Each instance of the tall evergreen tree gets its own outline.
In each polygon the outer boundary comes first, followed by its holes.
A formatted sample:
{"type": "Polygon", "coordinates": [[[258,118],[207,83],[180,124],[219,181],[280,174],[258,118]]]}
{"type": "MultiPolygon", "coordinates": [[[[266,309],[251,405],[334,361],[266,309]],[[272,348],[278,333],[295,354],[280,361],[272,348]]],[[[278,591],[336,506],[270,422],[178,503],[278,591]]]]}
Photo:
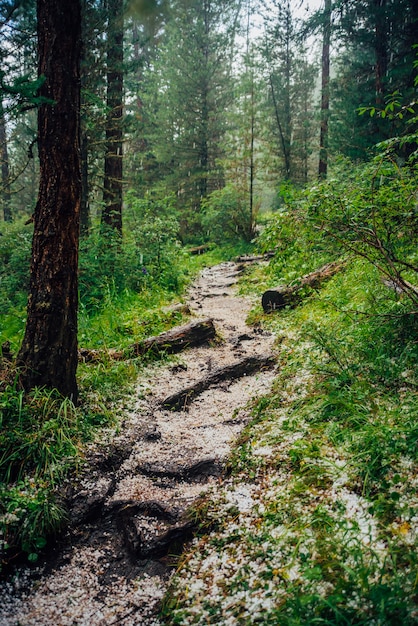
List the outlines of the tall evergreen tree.
{"type": "Polygon", "coordinates": [[[1,197],[4,221],[7,222],[12,222],[12,215],[10,201],[11,203],[10,182],[9,161],[7,140],[6,123],[3,104],[3,100],[0,94],[0,155],[1,177],[1,197]]]}
{"type": "Polygon", "coordinates": [[[335,112],[332,132],[334,145],[351,157],[366,158],[370,148],[393,133],[386,121],[376,117],[358,116],[358,106],[373,106],[381,109],[390,95],[397,89],[406,100],[414,97],[413,74],[413,64],[415,52],[412,47],[416,40],[417,9],[415,0],[348,0],[340,5],[339,37],[343,44],[338,60],[337,77],[332,86],[335,103],[335,112]]]}
{"type": "Polygon", "coordinates": [[[332,4],[332,0],[325,0],[323,23],[322,57],[321,70],[321,112],[320,135],[320,145],[318,173],[320,178],[326,178],[327,174],[328,158],[328,126],[330,103],[330,56],[331,34],[332,4]]]}
{"type": "Polygon", "coordinates": [[[79,211],[81,196],[81,180],[79,146],[81,15],[79,0],[69,3],[58,3],[54,0],[38,0],[37,8],[39,61],[38,74],[45,77],[40,94],[47,100],[39,107],[38,122],[38,136],[40,167],[39,195],[34,217],[34,230],[27,320],[23,342],[18,357],[18,363],[22,370],[22,383],[27,390],[39,385],[55,389],[77,401],[76,371],[78,359],[77,336],[79,211]]]}
{"type": "Polygon", "coordinates": [[[23,0],[19,2],[8,1],[0,3],[0,128],[1,191],[4,219],[9,220],[20,212],[32,211],[33,207],[32,182],[30,174],[37,168],[28,167],[28,154],[32,155],[35,144],[36,131],[34,122],[35,118],[34,110],[39,100],[37,93],[40,81],[36,80],[36,56],[34,42],[36,38],[35,2],[31,0],[23,0]],[[13,196],[13,212],[10,204],[13,196]],[[20,193],[14,193],[17,187],[20,193]]]}
{"type": "Polygon", "coordinates": [[[156,101],[150,105],[155,107],[157,112],[154,123],[153,145],[166,188],[177,193],[179,204],[189,212],[188,218],[183,210],[185,228],[190,229],[192,221],[197,224],[201,201],[213,190],[223,186],[223,174],[219,164],[222,153],[222,141],[226,126],[225,112],[233,94],[231,87],[231,58],[239,8],[235,0],[220,1],[216,0],[178,0],[172,3],[171,18],[167,26],[165,40],[156,63],[154,74],[157,80],[154,90],[156,101]]]}
{"type": "Polygon", "coordinates": [[[123,170],[123,78],[124,74],[123,63],[123,0],[107,0],[108,23],[107,36],[107,99],[106,136],[106,148],[104,166],[104,182],[102,224],[115,230],[118,234],[122,234],[123,170]]]}
{"type": "Polygon", "coordinates": [[[266,33],[262,48],[265,61],[265,72],[269,88],[270,128],[277,143],[272,147],[275,153],[280,175],[286,180],[299,181],[305,179],[308,153],[306,144],[301,138],[310,136],[309,124],[312,120],[312,112],[307,103],[312,103],[313,98],[314,80],[306,81],[308,74],[312,79],[312,72],[306,57],[304,47],[299,36],[298,25],[293,15],[291,1],[274,0],[266,4],[266,14],[264,20],[266,33]],[[301,98],[301,83],[304,92],[301,98]],[[299,137],[299,145],[295,142],[299,137]]]}

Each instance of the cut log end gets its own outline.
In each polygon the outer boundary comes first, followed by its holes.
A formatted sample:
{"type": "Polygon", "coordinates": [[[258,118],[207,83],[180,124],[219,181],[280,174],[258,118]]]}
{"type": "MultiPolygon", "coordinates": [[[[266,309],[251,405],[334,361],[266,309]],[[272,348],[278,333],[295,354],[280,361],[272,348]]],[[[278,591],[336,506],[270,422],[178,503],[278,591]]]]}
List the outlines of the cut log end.
{"type": "Polygon", "coordinates": [[[264,311],[268,313],[285,308],[287,306],[295,306],[300,301],[300,297],[291,289],[284,287],[281,289],[279,288],[266,291],[262,297],[262,306],[264,311]]]}
{"type": "Polygon", "coordinates": [[[293,285],[281,285],[276,288],[272,288],[263,293],[262,298],[262,304],[263,310],[267,313],[282,309],[287,306],[297,306],[302,299],[303,295],[303,289],[307,288],[309,294],[309,290],[317,289],[335,274],[344,266],[344,262],[339,261],[329,263],[311,273],[305,275],[298,279],[297,283],[293,285]]]}

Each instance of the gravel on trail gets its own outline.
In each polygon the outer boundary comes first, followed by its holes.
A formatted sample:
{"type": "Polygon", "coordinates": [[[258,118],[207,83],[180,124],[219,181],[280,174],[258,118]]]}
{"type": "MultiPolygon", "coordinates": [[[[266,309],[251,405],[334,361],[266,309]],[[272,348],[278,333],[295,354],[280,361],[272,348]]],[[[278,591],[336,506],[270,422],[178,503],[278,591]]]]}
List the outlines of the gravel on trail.
{"type": "Polygon", "coordinates": [[[110,626],[117,623],[126,626],[159,626],[158,610],[176,563],[171,554],[192,538],[194,530],[186,511],[198,497],[222,479],[222,471],[234,441],[251,418],[246,404],[253,398],[269,392],[275,373],[271,366],[235,379],[227,379],[205,389],[178,411],[164,408],[164,399],[219,370],[248,357],[270,357],[273,353],[274,336],[262,329],[249,327],[245,320],[253,304],[251,298],[237,295],[236,284],[240,271],[238,263],[228,262],[204,270],[189,290],[188,303],[194,317],[212,317],[220,340],[182,353],[168,363],[152,365],[138,380],[136,398],[124,416],[120,430],[106,446],[90,450],[88,470],[68,490],[71,507],[71,525],[66,535],[45,562],[35,568],[21,568],[0,587],[0,626],[110,626]]]}

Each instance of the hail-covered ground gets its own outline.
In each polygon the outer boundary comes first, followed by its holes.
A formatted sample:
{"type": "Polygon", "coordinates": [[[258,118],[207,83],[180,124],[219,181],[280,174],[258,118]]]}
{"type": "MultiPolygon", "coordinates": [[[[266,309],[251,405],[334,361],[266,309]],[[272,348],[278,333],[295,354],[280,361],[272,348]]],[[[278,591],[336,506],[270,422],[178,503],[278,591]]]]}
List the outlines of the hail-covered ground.
{"type": "MultiPolygon", "coordinates": [[[[109,444],[109,461],[105,458],[106,441],[101,441],[98,457],[79,479],[72,497],[78,508],[73,515],[76,519],[63,545],[53,559],[37,568],[21,568],[0,588],[0,626],[71,626],[75,625],[104,626],[121,623],[125,626],[141,624],[152,626],[159,623],[157,614],[173,568],[171,557],[163,552],[165,532],[188,536],[187,511],[199,496],[218,481],[236,438],[251,418],[248,406],[255,397],[267,393],[274,378],[273,333],[247,326],[246,318],[254,302],[237,294],[238,266],[234,262],[204,270],[187,295],[193,319],[213,319],[218,338],[211,343],[188,350],[167,363],[148,368],[138,381],[136,398],[131,402],[109,444]],[[188,405],[177,410],[169,410],[162,405],[165,398],[226,367],[240,362],[247,357],[270,357],[269,367],[235,378],[227,377],[196,395],[188,405]]],[[[94,447],[89,452],[89,458],[96,458],[94,447]]]]}
{"type": "MultiPolygon", "coordinates": [[[[194,314],[212,316],[222,336],[221,343],[184,353],[175,364],[157,368],[147,380],[139,381],[140,399],[125,423],[128,434],[153,412],[152,428],[159,435],[137,443],[118,471],[116,485],[107,503],[157,500],[191,508],[199,532],[186,549],[176,571],[154,567],[134,575],[106,576],[106,565],[110,557],[106,540],[69,553],[60,568],[34,581],[24,570],[0,595],[0,625],[117,625],[132,626],[190,625],[247,626],[254,624],[278,626],[336,625],[407,626],[418,624],[418,533],[418,473],[413,453],[402,440],[416,433],[417,401],[396,405],[388,396],[366,399],[356,415],[341,405],[341,420],[329,417],[322,391],[321,363],[326,358],[285,316],[274,320],[272,333],[245,324],[253,301],[236,293],[236,265],[226,264],[203,273],[189,297],[194,314]],[[248,354],[263,354],[273,351],[279,367],[204,392],[188,411],[169,413],[157,408],[159,399],[220,366],[227,365],[248,354]],[[137,471],[138,467],[192,465],[201,459],[229,466],[226,474],[208,477],[205,483],[189,481],[159,482],[137,471]],[[385,489],[371,488],[378,454],[385,489]],[[375,439],[380,431],[393,434],[394,445],[375,439]]],[[[90,489],[95,489],[94,477],[90,477],[90,489]]]]}

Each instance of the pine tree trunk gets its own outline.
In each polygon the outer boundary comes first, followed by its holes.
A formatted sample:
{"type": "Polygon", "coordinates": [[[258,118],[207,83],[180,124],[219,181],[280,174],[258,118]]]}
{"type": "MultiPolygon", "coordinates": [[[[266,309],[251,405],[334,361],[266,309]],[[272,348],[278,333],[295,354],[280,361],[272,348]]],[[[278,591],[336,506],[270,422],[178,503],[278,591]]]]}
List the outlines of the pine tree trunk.
{"type": "Polygon", "coordinates": [[[321,99],[321,115],[320,138],[319,166],[318,170],[319,178],[327,178],[328,158],[328,127],[330,96],[329,91],[330,69],[330,51],[331,29],[331,13],[332,11],[331,0],[325,0],[323,35],[322,60],[321,99]]]}
{"type": "Polygon", "coordinates": [[[375,14],[375,74],[376,104],[377,107],[384,107],[385,103],[385,85],[388,63],[388,39],[386,11],[386,0],[374,0],[375,14]]]}
{"type": "Polygon", "coordinates": [[[1,191],[4,222],[12,222],[11,204],[10,183],[9,162],[7,140],[3,103],[2,99],[0,97],[0,152],[1,174],[1,191]]]}
{"type": "Polygon", "coordinates": [[[65,396],[77,400],[76,370],[78,359],[77,341],[78,267],[79,216],[81,192],[79,141],[80,107],[80,57],[81,23],[79,0],[69,3],[52,0],[37,0],[38,26],[38,74],[46,77],[40,94],[51,101],[40,106],[38,117],[38,143],[40,166],[40,178],[38,202],[35,211],[27,322],[22,346],[18,356],[18,364],[22,369],[22,383],[27,390],[39,385],[57,389],[65,396]]]}
{"type": "Polygon", "coordinates": [[[89,197],[88,160],[88,139],[86,133],[83,133],[81,141],[81,165],[82,187],[82,191],[80,213],[80,231],[81,235],[88,235],[91,223],[90,222],[89,197]]]}
{"type": "Polygon", "coordinates": [[[102,224],[112,228],[121,235],[122,231],[122,187],[123,165],[123,132],[122,128],[123,106],[123,0],[108,0],[108,27],[107,62],[107,100],[106,149],[104,169],[104,189],[103,198],[104,206],[102,214],[102,224]]]}

